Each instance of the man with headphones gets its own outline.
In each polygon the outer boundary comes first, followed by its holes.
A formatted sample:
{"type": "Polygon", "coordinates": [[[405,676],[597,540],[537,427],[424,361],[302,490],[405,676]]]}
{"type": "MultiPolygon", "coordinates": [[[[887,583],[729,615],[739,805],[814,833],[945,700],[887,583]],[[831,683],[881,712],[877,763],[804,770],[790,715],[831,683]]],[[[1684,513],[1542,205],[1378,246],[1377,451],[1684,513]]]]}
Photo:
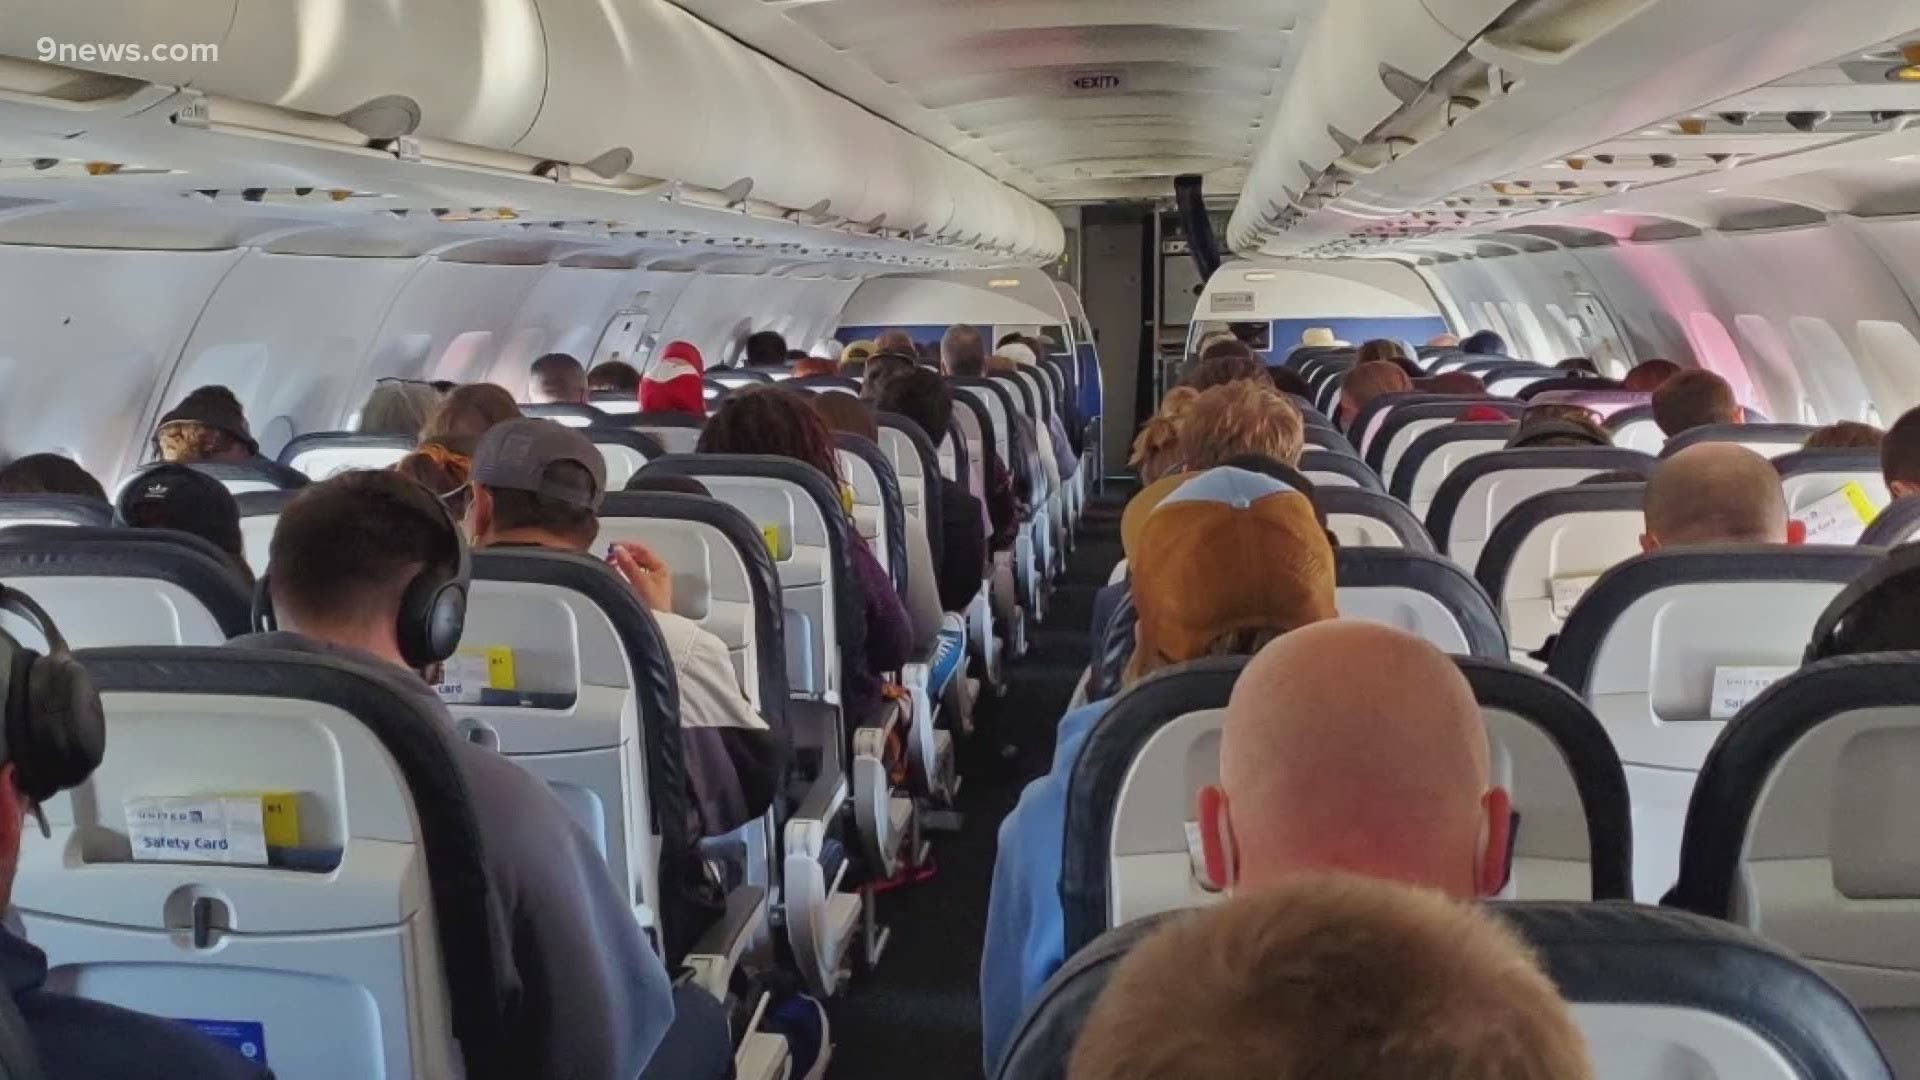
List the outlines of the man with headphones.
{"type": "MultiPolygon", "coordinates": [[[[271,1080],[271,1074],[261,1065],[179,1023],[46,989],[47,955],[8,928],[0,927],[0,978],[10,993],[11,1009],[0,1003],[0,1070],[15,1080],[134,1080],[156,1076],[191,1077],[201,1080],[271,1080]]],[[[27,819],[41,801],[86,781],[105,753],[104,717],[100,699],[46,612],[24,594],[0,585],[0,607],[38,629],[50,648],[41,656],[0,630],[0,701],[4,701],[4,725],[0,743],[0,909],[9,908],[27,819]]]]}
{"type": "Polygon", "coordinates": [[[438,496],[410,479],[389,471],[355,471],[306,488],[283,510],[273,536],[257,621],[279,629],[238,638],[230,645],[321,654],[378,669],[388,683],[440,721],[474,807],[497,924],[495,954],[506,968],[498,973],[508,1017],[502,1043],[512,1051],[514,1075],[628,1080],[640,1076],[675,1020],[672,991],[662,960],[646,939],[596,848],[542,781],[496,753],[454,736],[452,719],[421,673],[453,655],[463,629],[470,565],[461,531],[438,496]]]}

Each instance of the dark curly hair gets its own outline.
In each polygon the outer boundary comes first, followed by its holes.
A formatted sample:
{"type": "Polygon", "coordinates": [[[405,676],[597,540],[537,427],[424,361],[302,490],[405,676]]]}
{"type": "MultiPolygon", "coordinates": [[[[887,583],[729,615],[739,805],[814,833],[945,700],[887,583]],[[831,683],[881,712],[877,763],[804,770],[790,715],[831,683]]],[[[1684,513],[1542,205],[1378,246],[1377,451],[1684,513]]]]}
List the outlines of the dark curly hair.
{"type": "Polygon", "coordinates": [[[776,386],[749,386],[730,392],[704,426],[696,450],[704,454],[757,454],[787,457],[815,467],[837,487],[841,482],[834,442],[829,430],[802,394],[776,386]]]}

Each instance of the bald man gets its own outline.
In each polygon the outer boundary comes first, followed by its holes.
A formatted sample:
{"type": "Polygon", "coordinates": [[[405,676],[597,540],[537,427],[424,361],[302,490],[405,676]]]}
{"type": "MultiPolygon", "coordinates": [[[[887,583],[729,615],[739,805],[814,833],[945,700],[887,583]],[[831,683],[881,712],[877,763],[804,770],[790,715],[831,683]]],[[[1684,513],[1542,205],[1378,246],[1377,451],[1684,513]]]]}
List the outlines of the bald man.
{"type": "Polygon", "coordinates": [[[1701,443],[1662,461],[1647,484],[1644,500],[1645,528],[1641,541],[1644,551],[1684,546],[1741,543],[1783,544],[1790,541],[1791,523],[1781,480],[1772,462],[1746,448],[1730,443],[1701,443]]]}
{"type": "Polygon", "coordinates": [[[1229,890],[1255,891],[1306,872],[1341,872],[1428,888],[1462,900],[1494,895],[1504,886],[1511,827],[1511,799],[1490,781],[1488,748],[1480,708],[1465,678],[1451,659],[1426,641],[1382,624],[1337,620],[1301,628],[1271,643],[1250,661],[1235,684],[1223,725],[1220,783],[1202,789],[1197,803],[1209,878],[1229,890]],[[1354,679],[1351,664],[1361,655],[1371,671],[1392,672],[1392,678],[1354,679]]]}

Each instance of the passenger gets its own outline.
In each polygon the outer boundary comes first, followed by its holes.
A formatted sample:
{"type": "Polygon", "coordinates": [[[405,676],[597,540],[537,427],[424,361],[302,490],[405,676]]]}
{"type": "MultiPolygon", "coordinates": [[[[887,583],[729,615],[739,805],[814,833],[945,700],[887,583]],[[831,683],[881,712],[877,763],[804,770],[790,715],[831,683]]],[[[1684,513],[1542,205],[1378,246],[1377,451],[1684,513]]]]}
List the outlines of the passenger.
{"type": "Polygon", "coordinates": [[[594,366],[587,373],[588,388],[590,392],[616,393],[631,397],[639,392],[641,373],[629,363],[617,360],[610,360],[594,366]]]}
{"type": "Polygon", "coordinates": [[[402,436],[410,439],[417,438],[428,418],[443,396],[428,383],[407,379],[380,379],[360,411],[356,429],[360,434],[402,436]]]}
{"type": "Polygon", "coordinates": [[[702,419],[706,416],[704,361],[699,349],[687,341],[674,341],[664,347],[644,376],[638,391],[640,409],[644,412],[680,414],[702,419]]]}
{"type": "Polygon", "coordinates": [[[1556,365],[1556,370],[1572,373],[1590,375],[1598,377],[1600,372],[1596,364],[1591,359],[1582,357],[1580,358],[1570,358],[1562,361],[1556,365]]]}
{"type": "Polygon", "coordinates": [[[1681,373],[1682,369],[1678,364],[1662,359],[1650,359],[1635,366],[1629,371],[1622,383],[1623,389],[1630,392],[1651,394],[1659,390],[1668,380],[1681,373]]]}
{"type": "Polygon", "coordinates": [[[1669,439],[1699,427],[1743,423],[1744,414],[1730,384],[1717,374],[1701,369],[1693,369],[1675,376],[1663,383],[1651,401],[1656,424],[1669,439]]]}
{"type": "Polygon", "coordinates": [[[949,375],[965,377],[984,377],[986,372],[987,355],[982,335],[978,329],[968,325],[958,324],[949,328],[940,342],[940,356],[942,368],[949,375]]]}
{"type": "Polygon", "coordinates": [[[1916,407],[1900,417],[1887,432],[1881,448],[1883,474],[1891,495],[1897,499],[1920,493],[1920,407],[1916,407]]]}
{"type": "Polygon", "coordinates": [[[585,404],[588,396],[588,382],[586,372],[580,361],[567,353],[553,352],[540,357],[531,365],[529,389],[530,400],[536,403],[585,404]]]}
{"type": "Polygon", "coordinates": [[[307,482],[305,476],[260,455],[240,403],[230,389],[219,384],[197,387],[161,418],[154,437],[156,456],[163,462],[182,464],[246,464],[255,467],[284,487],[297,487],[307,482]]]}
{"type": "Polygon", "coordinates": [[[1400,368],[1392,363],[1378,362],[1354,367],[1346,376],[1341,385],[1338,420],[1343,430],[1349,429],[1364,408],[1377,398],[1387,394],[1410,392],[1413,388],[1412,379],[1400,368]]]}
{"type": "Polygon", "coordinates": [[[1290,368],[1269,366],[1267,370],[1268,377],[1277,389],[1286,394],[1310,401],[1313,395],[1311,385],[1297,372],[1290,368]]]}
{"type": "Polygon", "coordinates": [[[833,360],[804,355],[793,362],[792,372],[794,377],[801,378],[837,375],[839,365],[833,360]]]}
{"type": "Polygon", "coordinates": [[[1409,378],[1416,380],[1425,377],[1425,370],[1407,356],[1403,347],[1399,342],[1388,339],[1373,339],[1363,344],[1359,349],[1356,366],[1373,362],[1385,362],[1393,364],[1406,372],[1409,378]]]}
{"type": "MultiPolygon", "coordinates": [[[[740,691],[726,644],[695,622],[672,611],[672,570],[643,544],[619,542],[608,547],[608,561],[653,613],[675,670],[687,784],[703,836],[722,836],[762,816],[774,799],[782,768],[780,743],[740,691]]],[[[464,523],[475,549],[530,547],[587,554],[599,536],[597,511],[606,491],[603,456],[582,433],[546,420],[522,419],[497,426],[482,439],[471,468],[473,498],[464,523]]]]}
{"type": "Polygon", "coordinates": [[[1183,469],[1195,473],[1223,465],[1228,459],[1245,454],[1258,454],[1298,467],[1304,447],[1304,421],[1291,399],[1256,381],[1239,381],[1207,390],[1187,409],[1180,424],[1179,458],[1183,469]]]}
{"type": "Polygon", "coordinates": [[[1310,876],[1173,921],[1136,946],[1118,966],[1082,1028],[1066,1073],[1068,1080],[1304,1080],[1367,1077],[1430,1080],[1591,1080],[1593,1071],[1583,1035],[1566,1004],[1525,943],[1493,913],[1425,891],[1352,876],[1310,876]]]}
{"type": "Polygon", "coordinates": [[[1580,406],[1562,403],[1542,403],[1528,407],[1523,414],[1516,430],[1507,445],[1514,449],[1528,449],[1566,447],[1578,448],[1609,447],[1613,446],[1611,434],[1600,423],[1596,413],[1580,406]]]}
{"type": "Polygon", "coordinates": [[[496,938],[493,950],[503,983],[496,992],[507,1010],[498,1045],[513,1060],[495,1063],[507,1074],[533,1076],[630,1077],[640,1075],[670,1029],[700,1022],[699,1005],[683,998],[677,1023],[675,996],[660,958],[645,938],[595,846],[544,782],[498,754],[457,736],[446,708],[402,652],[399,625],[403,599],[422,573],[454,574],[461,538],[432,492],[390,471],[352,471],[303,489],[283,511],[272,539],[269,592],[281,631],[235,638],[234,647],[313,653],[357,664],[433,717],[468,796],[480,838],[496,938]]]}
{"type": "MultiPolygon", "coordinates": [[[[1078,460],[1074,454],[1064,425],[1058,412],[1042,407],[1044,424],[1036,424],[1036,435],[1044,460],[1051,463],[1047,470],[1050,485],[1057,490],[1064,480],[1071,479],[1077,470],[1078,460]]],[[[1011,362],[1011,368],[993,368],[995,372],[1013,373],[1023,368],[1030,369],[1039,381],[1046,382],[1046,376],[1038,371],[1039,359],[1045,348],[1045,343],[1035,338],[1007,335],[1011,340],[1005,342],[994,358],[1011,362]]]]}
{"type": "Polygon", "coordinates": [[[78,496],[107,502],[107,496],[101,484],[79,464],[62,455],[50,453],[24,455],[0,469],[0,494],[41,494],[78,496]]]}
{"type": "Polygon", "coordinates": [[[864,375],[866,363],[877,350],[873,342],[862,340],[848,344],[842,351],[837,372],[844,377],[859,378],[864,375]]]}
{"type": "Polygon", "coordinates": [[[460,440],[475,441],[493,426],[506,420],[518,418],[523,414],[509,392],[495,384],[485,382],[459,386],[445,396],[430,416],[420,434],[422,442],[439,441],[451,445],[460,440]]]}
{"type": "Polygon", "coordinates": [[[778,332],[767,330],[751,334],[745,342],[743,356],[746,368],[758,370],[777,370],[786,368],[789,350],[786,340],[778,332]]]}
{"type": "MultiPolygon", "coordinates": [[[[880,673],[895,670],[907,661],[914,641],[909,617],[891,580],[856,531],[849,528],[850,548],[846,555],[859,596],[851,599],[862,618],[852,621],[856,639],[841,642],[843,697],[848,731],[884,720],[890,699],[880,673]]],[[[748,387],[730,394],[703,430],[697,448],[699,453],[776,455],[814,467],[837,491],[844,491],[834,448],[827,428],[799,394],[777,387],[748,387]]]]}
{"type": "Polygon", "coordinates": [[[883,332],[875,341],[873,351],[877,353],[887,353],[914,358],[917,354],[916,344],[912,336],[906,329],[894,328],[883,332]]]}
{"type": "Polygon", "coordinates": [[[873,407],[855,396],[843,393],[829,392],[809,395],[808,403],[832,433],[856,435],[878,445],[880,440],[878,420],[873,407]]]}
{"type": "Polygon", "coordinates": [[[1183,467],[1180,455],[1180,428],[1186,414],[1200,397],[1200,392],[1189,386],[1180,386],[1167,393],[1155,415],[1145,423],[1134,441],[1128,465],[1135,470],[1139,482],[1143,487],[1152,485],[1164,477],[1181,471],[1183,467]]]}
{"type": "MultiPolygon", "coordinates": [[[[876,401],[887,380],[896,375],[922,369],[910,353],[877,352],[866,363],[861,395],[864,400],[876,401]]],[[[937,446],[945,433],[928,432],[937,446]]]]}
{"type": "Polygon", "coordinates": [[[1502,335],[1492,330],[1484,330],[1471,335],[1460,343],[1460,350],[1464,353],[1471,355],[1503,357],[1511,355],[1507,343],[1502,335]]]}
{"type": "MultiPolygon", "coordinates": [[[[1164,668],[1211,655],[1250,655],[1275,637],[1335,616],[1334,556],[1308,497],[1277,481],[1240,469],[1218,469],[1195,477],[1165,498],[1147,519],[1130,557],[1133,596],[1138,613],[1137,644],[1122,680],[1128,687],[1164,668]]],[[[1001,824],[982,961],[981,994],[986,1072],[992,1076],[1019,1020],[1044,983],[1064,961],[1063,917],[1059,895],[1067,789],[1082,746],[1111,701],[1096,701],[1066,715],[1059,724],[1051,772],[1028,785],[1015,808],[1001,824]]],[[[1327,662],[1333,670],[1344,670],[1354,654],[1327,662]]],[[[1391,681],[1413,695],[1415,684],[1391,681]]]]}
{"type": "Polygon", "coordinates": [[[803,350],[789,348],[786,355],[787,364],[790,366],[812,358],[810,353],[803,350]]]}
{"type": "Polygon", "coordinates": [[[1329,327],[1309,327],[1302,332],[1300,347],[1305,348],[1327,349],[1340,347],[1344,344],[1338,339],[1333,329],[1329,327]]]}
{"type": "Polygon", "coordinates": [[[1182,374],[1179,385],[1202,391],[1233,382],[1250,380],[1270,384],[1267,366],[1246,346],[1236,341],[1230,341],[1215,346],[1182,374]]]}
{"type": "MultiPolygon", "coordinates": [[[[161,1077],[200,1080],[272,1080],[265,1066],[183,1024],[48,988],[49,963],[46,954],[18,931],[11,904],[29,817],[37,813],[40,803],[54,794],[46,777],[31,777],[19,762],[0,763],[0,908],[10,915],[0,930],[0,974],[25,1030],[10,1038],[17,1061],[23,1054],[43,1080],[154,1080],[161,1077]]],[[[50,738],[65,722],[66,696],[43,705],[25,706],[28,724],[50,738]]],[[[59,754],[76,756],[84,752],[76,735],[60,732],[59,754]]],[[[26,686],[14,690],[24,702],[26,686]]]]}
{"type": "Polygon", "coordinates": [[[1479,377],[1463,372],[1448,372],[1417,379],[1413,387],[1420,392],[1435,394],[1458,396],[1485,396],[1489,393],[1485,382],[1479,377]]]}
{"type": "Polygon", "coordinates": [[[1435,336],[1426,343],[1429,348],[1452,350],[1459,347],[1461,342],[1459,336],[1449,333],[1444,333],[1435,336]]]}
{"type": "Polygon", "coordinates": [[[1810,434],[1803,447],[1808,450],[1825,449],[1842,449],[1881,450],[1887,434],[1869,424],[1853,421],[1842,421],[1819,429],[1810,434]]]}
{"type": "Polygon", "coordinates": [[[393,470],[433,491],[457,518],[463,517],[471,500],[470,477],[472,462],[471,455],[460,453],[441,442],[426,442],[394,464],[393,470]]]}
{"type": "MultiPolygon", "coordinates": [[[[976,501],[963,484],[938,474],[934,478],[940,499],[942,531],[937,573],[941,605],[946,612],[964,612],[980,589],[989,565],[986,530],[976,501]]],[[[936,372],[918,368],[885,381],[876,401],[881,411],[897,414],[915,423],[938,444],[940,438],[932,433],[947,431],[954,406],[953,392],[936,372]]]]}
{"type": "Polygon", "coordinates": [[[1641,539],[1643,551],[1713,544],[1783,544],[1789,542],[1791,526],[1781,478],[1771,462],[1746,448],[1728,443],[1705,443],[1688,448],[1660,462],[1647,484],[1644,499],[1646,530],[1641,539]]]}
{"type": "Polygon", "coordinates": [[[224,555],[231,569],[251,589],[255,578],[246,560],[237,501],[227,487],[217,480],[187,466],[161,463],[141,471],[121,490],[115,509],[116,523],[132,528],[169,530],[193,535],[210,543],[224,555]]]}

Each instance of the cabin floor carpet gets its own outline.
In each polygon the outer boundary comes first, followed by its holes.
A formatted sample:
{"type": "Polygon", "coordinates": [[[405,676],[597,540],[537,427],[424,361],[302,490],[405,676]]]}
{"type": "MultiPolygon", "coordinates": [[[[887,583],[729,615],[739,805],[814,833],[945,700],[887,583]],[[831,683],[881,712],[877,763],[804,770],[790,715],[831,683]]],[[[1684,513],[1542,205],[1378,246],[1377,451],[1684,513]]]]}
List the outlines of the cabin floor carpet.
{"type": "Polygon", "coordinates": [[[1118,494],[1088,502],[1074,553],[1052,596],[1046,622],[1033,637],[1027,657],[1009,666],[1009,686],[1004,698],[982,700],[980,733],[962,744],[960,765],[964,782],[957,806],[966,817],[961,832],[932,836],[937,873],[931,881],[890,892],[881,898],[880,916],[892,929],[891,941],[876,970],[855,979],[829,1007],[834,1048],[829,1080],[877,1080],[901,1076],[917,1080],[980,1080],[982,1074],[978,993],[978,969],[999,825],[1026,783],[1050,768],[1057,724],[1086,664],[1092,600],[1121,556],[1117,529],[1123,500],[1118,494]],[[999,752],[1007,744],[1015,749],[1009,758],[999,752]]]}

